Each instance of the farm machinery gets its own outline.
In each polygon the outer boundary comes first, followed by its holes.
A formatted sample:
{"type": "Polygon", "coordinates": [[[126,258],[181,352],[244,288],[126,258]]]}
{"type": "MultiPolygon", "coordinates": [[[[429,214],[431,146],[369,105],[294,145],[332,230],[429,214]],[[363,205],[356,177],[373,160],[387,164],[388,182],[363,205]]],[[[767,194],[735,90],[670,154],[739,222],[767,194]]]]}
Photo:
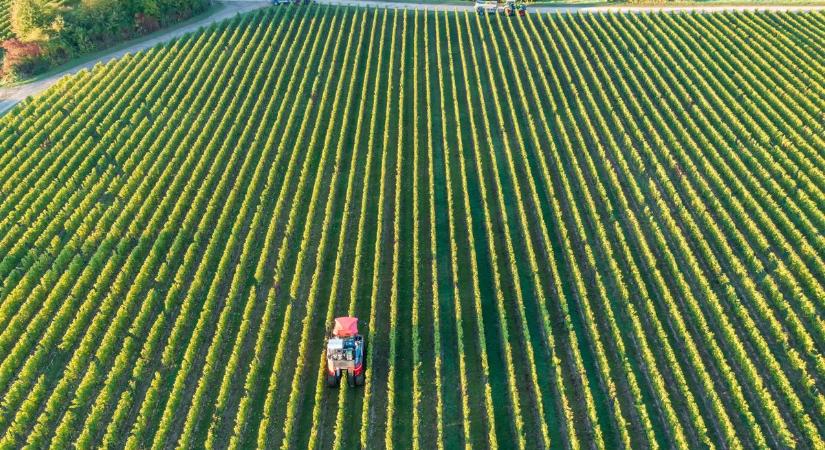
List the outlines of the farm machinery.
{"type": "Polygon", "coordinates": [[[526,15],[526,4],[521,0],[507,0],[503,2],[500,2],[496,0],[476,0],[475,5],[476,12],[480,14],[504,14],[509,17],[520,16],[526,15]]]}
{"type": "Polygon", "coordinates": [[[365,341],[362,335],[358,334],[358,319],[354,317],[340,317],[335,319],[334,327],[327,341],[327,386],[334,388],[339,387],[342,377],[346,374],[349,387],[365,385],[365,341]]]}
{"type": "Polygon", "coordinates": [[[313,0],[271,0],[272,5],[285,5],[294,4],[299,5],[303,4],[305,5],[313,3],[313,0]]]}

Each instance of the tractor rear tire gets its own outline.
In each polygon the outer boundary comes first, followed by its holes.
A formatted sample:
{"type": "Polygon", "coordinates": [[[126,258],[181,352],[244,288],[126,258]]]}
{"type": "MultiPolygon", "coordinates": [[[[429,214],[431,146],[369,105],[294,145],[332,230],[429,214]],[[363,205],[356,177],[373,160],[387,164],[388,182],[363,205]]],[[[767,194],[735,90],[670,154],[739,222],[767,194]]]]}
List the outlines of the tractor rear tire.
{"type": "Polygon", "coordinates": [[[339,388],[340,384],[340,377],[333,374],[334,375],[327,374],[327,383],[328,387],[333,388],[339,388]]]}
{"type": "Polygon", "coordinates": [[[352,388],[356,386],[356,382],[355,377],[353,374],[348,372],[347,375],[347,380],[348,386],[352,388]]]}
{"type": "Polygon", "coordinates": [[[358,386],[363,386],[365,383],[365,374],[363,373],[359,374],[354,377],[355,385],[358,386]]]}

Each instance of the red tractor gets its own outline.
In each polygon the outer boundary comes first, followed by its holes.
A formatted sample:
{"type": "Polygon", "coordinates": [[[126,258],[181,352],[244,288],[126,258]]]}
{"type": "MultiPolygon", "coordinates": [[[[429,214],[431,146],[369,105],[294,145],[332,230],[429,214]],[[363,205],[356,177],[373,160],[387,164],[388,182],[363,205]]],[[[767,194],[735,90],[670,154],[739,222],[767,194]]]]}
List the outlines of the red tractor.
{"type": "Polygon", "coordinates": [[[335,324],[331,335],[327,341],[327,386],[338,389],[342,377],[346,372],[349,387],[365,385],[365,342],[363,336],[358,333],[358,319],[354,317],[340,317],[335,319],[335,324]]]}

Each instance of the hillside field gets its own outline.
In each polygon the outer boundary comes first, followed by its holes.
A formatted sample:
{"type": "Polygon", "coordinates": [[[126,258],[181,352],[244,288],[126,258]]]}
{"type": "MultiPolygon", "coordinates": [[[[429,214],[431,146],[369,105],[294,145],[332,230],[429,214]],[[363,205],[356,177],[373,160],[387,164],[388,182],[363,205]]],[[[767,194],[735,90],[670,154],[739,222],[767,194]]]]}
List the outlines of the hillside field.
{"type": "Polygon", "coordinates": [[[219,448],[732,448],[825,447],[825,13],[531,14],[518,20],[468,13],[316,6],[268,8],[68,78],[0,118],[0,447],[219,448]],[[366,387],[330,389],[325,386],[325,337],[335,316],[357,315],[368,344],[366,387]]]}

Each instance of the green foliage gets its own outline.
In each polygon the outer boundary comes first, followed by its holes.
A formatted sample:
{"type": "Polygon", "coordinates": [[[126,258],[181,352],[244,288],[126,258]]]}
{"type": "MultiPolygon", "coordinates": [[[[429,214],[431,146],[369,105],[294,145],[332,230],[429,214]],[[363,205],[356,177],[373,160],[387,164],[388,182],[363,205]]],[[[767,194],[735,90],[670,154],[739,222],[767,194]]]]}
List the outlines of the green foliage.
{"type": "Polygon", "coordinates": [[[49,9],[47,7],[47,2],[43,0],[11,0],[10,13],[10,17],[11,31],[19,38],[23,40],[37,40],[44,38],[44,29],[49,23],[51,18],[49,9]]]}
{"type": "Polygon", "coordinates": [[[203,10],[209,6],[209,0],[177,0],[173,1],[155,0],[92,0],[56,2],[45,0],[11,0],[10,19],[12,33],[23,42],[36,44],[43,50],[39,64],[26,63],[6,68],[5,73],[18,73],[30,75],[80,54],[88,53],[185,18],[203,10]]]}
{"type": "MultiPolygon", "coordinates": [[[[72,448],[370,448],[374,442],[392,448],[822,448],[825,427],[823,241],[825,66],[822,13],[534,15],[516,19],[461,13],[318,6],[265,9],[70,77],[0,118],[0,447],[72,448]],[[367,383],[363,388],[326,389],[324,337],[333,317],[357,315],[367,340],[367,383]]],[[[82,3],[92,17],[126,20],[103,1],[82,3]]],[[[40,49],[14,40],[15,55],[37,55],[40,49]]],[[[157,1],[135,7],[162,10],[173,3],[157,1]]]]}

